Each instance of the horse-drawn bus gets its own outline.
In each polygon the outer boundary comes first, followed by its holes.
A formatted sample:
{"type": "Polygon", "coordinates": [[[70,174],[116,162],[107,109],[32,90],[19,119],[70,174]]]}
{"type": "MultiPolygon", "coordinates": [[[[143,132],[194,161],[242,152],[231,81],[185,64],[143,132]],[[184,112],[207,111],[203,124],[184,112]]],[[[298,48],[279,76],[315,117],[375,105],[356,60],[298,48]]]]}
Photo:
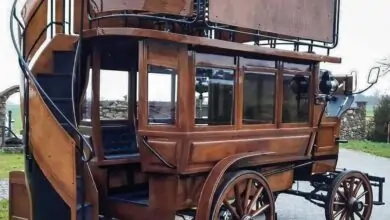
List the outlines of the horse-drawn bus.
{"type": "MultiPolygon", "coordinates": [[[[23,115],[25,154],[25,170],[10,172],[10,219],[57,220],[127,219],[138,220],[172,220],[180,217],[201,220],[225,220],[276,219],[275,202],[278,196],[283,193],[300,196],[325,209],[324,219],[370,219],[374,205],[383,205],[383,178],[375,177],[356,170],[336,170],[340,143],[347,142],[340,138],[340,119],[354,101],[357,77],[352,74],[335,75],[321,67],[321,62],[340,64],[342,59],[328,54],[338,44],[340,1],[336,0],[311,1],[307,0],[253,0],[249,1],[217,0],[62,0],[27,0],[20,14],[15,0],[11,18],[11,34],[23,75],[20,86],[23,115]],[[292,189],[295,181],[307,181],[314,190],[306,192],[292,189]],[[125,100],[106,100],[107,95],[117,91],[124,91],[125,100]],[[373,186],[378,187],[378,194],[373,193],[373,186]],[[122,73],[122,80],[113,80],[122,73]]],[[[380,68],[373,68],[370,73],[368,83],[374,85],[378,79],[380,68]]]]}

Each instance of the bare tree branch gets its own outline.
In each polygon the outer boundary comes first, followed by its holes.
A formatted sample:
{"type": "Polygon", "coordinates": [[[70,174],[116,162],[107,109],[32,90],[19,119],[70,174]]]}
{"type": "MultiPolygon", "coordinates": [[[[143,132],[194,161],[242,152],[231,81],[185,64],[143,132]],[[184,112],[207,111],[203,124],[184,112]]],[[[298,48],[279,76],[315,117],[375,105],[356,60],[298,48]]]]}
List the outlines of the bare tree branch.
{"type": "Polygon", "coordinates": [[[382,59],[382,60],[376,62],[380,65],[382,72],[383,73],[379,76],[383,76],[389,73],[390,71],[390,56],[387,57],[382,59]]]}

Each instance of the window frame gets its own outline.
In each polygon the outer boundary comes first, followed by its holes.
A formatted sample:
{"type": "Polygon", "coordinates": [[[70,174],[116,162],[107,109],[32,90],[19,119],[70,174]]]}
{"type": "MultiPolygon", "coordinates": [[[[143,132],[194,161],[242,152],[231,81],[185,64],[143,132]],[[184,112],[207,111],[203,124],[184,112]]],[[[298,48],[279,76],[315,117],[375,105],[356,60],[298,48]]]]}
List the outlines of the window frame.
{"type": "Polygon", "coordinates": [[[241,88],[240,97],[240,104],[241,112],[240,119],[241,127],[244,128],[252,129],[261,128],[275,128],[275,130],[278,126],[279,117],[278,110],[279,106],[278,101],[278,95],[279,91],[278,88],[278,84],[279,78],[278,69],[275,68],[251,66],[243,66],[240,70],[240,77],[241,81],[240,85],[242,84],[241,88]],[[244,110],[244,85],[245,75],[246,73],[271,74],[273,74],[275,78],[274,93],[275,93],[274,100],[274,112],[273,123],[261,124],[244,124],[243,122],[244,110]]]}
{"type": "Polygon", "coordinates": [[[232,56],[222,55],[210,53],[205,53],[193,52],[192,58],[189,55],[190,63],[189,67],[191,78],[191,106],[192,110],[190,126],[192,131],[220,131],[233,130],[237,128],[238,120],[238,107],[239,99],[238,101],[239,93],[239,69],[237,63],[237,56],[232,56]],[[234,71],[233,92],[232,112],[233,118],[233,123],[230,125],[207,125],[195,124],[196,112],[195,85],[196,71],[198,67],[205,68],[215,68],[232,70],[234,71]],[[213,62],[210,62],[210,58],[214,57],[213,62]]]}
{"type": "Polygon", "coordinates": [[[279,82],[280,88],[280,96],[279,94],[280,102],[279,106],[280,108],[280,128],[284,128],[305,127],[312,127],[313,113],[313,99],[310,97],[313,97],[314,89],[314,78],[313,73],[314,75],[313,65],[310,65],[309,71],[300,71],[296,70],[286,69],[284,67],[280,68],[280,84],[279,82]],[[309,105],[308,114],[308,120],[305,122],[295,122],[289,123],[283,122],[283,113],[284,95],[283,97],[284,91],[283,80],[285,75],[296,75],[298,74],[309,77],[309,81],[308,102],[308,107],[309,105]]]}
{"type": "MultiPolygon", "coordinates": [[[[145,115],[146,121],[146,125],[148,128],[155,127],[177,127],[179,120],[178,121],[179,113],[179,89],[180,91],[179,82],[180,81],[179,74],[179,69],[165,64],[159,64],[147,63],[146,68],[146,90],[147,92],[145,96],[146,106],[146,112],[142,113],[145,115]],[[174,112],[175,117],[172,124],[162,123],[161,124],[155,123],[150,123],[149,120],[149,71],[149,66],[155,66],[155,67],[171,69],[173,70],[173,74],[168,75],[170,76],[171,78],[174,73],[176,76],[176,82],[175,86],[170,87],[175,89],[173,92],[176,92],[176,100],[172,100],[176,103],[174,103],[175,109],[175,114],[174,112]]],[[[171,99],[172,97],[172,90],[171,93],[171,99]]],[[[162,74],[160,73],[154,73],[157,74],[162,74]]]]}

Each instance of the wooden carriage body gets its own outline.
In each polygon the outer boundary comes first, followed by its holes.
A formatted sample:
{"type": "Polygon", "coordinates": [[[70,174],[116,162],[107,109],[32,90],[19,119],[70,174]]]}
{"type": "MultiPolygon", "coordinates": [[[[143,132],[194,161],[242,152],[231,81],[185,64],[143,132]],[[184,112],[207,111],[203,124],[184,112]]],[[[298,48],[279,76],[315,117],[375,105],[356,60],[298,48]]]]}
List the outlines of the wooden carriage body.
{"type": "MultiPolygon", "coordinates": [[[[306,0],[282,1],[247,1],[243,4],[237,1],[203,0],[166,0],[162,1],[140,0],[103,0],[43,1],[28,0],[22,11],[23,20],[26,24],[22,37],[23,46],[20,56],[24,77],[21,84],[22,104],[27,147],[26,176],[28,194],[19,192],[19,198],[29,197],[23,204],[14,195],[11,200],[10,217],[77,219],[98,219],[100,215],[122,219],[152,219],[173,220],[176,214],[186,213],[200,220],[212,218],[218,189],[227,175],[242,170],[250,171],[249,175],[263,176],[270,193],[288,192],[295,180],[312,181],[313,176],[335,171],[338,158],[340,115],[324,115],[325,103],[315,103],[319,93],[320,62],[340,63],[342,59],[329,56],[329,50],[337,46],[338,38],[339,0],[310,1],[306,0]],[[111,78],[102,78],[102,72],[108,70],[114,76],[116,71],[126,72],[127,96],[124,106],[126,110],[120,119],[107,119],[101,109],[103,97],[102,83],[111,78]],[[291,83],[297,77],[307,83],[305,89],[297,93],[291,83]],[[314,54],[314,48],[324,49],[327,55],[314,54]],[[166,95],[163,101],[151,99],[152,95],[166,95]],[[45,23],[48,13],[52,15],[49,25],[45,23]],[[291,47],[291,51],[277,48],[282,46],[291,47]],[[55,35],[50,37],[48,26],[55,35]],[[49,41],[45,46],[43,38],[49,41]],[[28,67],[26,61],[33,63],[28,67]]],[[[352,89],[351,76],[338,78],[344,85],[341,96],[349,96],[352,89]]],[[[15,189],[26,187],[18,181],[15,189]]],[[[112,82],[112,89],[119,87],[112,82]]]]}

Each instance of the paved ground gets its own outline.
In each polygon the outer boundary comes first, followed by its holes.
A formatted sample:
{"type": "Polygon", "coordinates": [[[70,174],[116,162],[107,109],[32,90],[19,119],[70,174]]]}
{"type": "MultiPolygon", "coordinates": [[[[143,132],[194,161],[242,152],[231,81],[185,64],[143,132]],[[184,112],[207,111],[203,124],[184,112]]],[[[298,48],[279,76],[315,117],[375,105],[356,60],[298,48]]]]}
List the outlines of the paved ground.
{"type": "MultiPolygon", "coordinates": [[[[382,206],[374,206],[371,220],[390,220],[390,159],[378,157],[363,153],[347,150],[341,150],[338,165],[339,168],[343,168],[359,170],[371,174],[369,175],[381,176],[386,178],[384,189],[384,198],[386,205],[382,206]]],[[[323,209],[316,206],[301,198],[289,195],[280,195],[277,201],[276,205],[278,213],[278,220],[321,220],[325,219],[323,209]]],[[[300,189],[310,189],[308,185],[299,184],[300,189]]],[[[376,198],[376,190],[374,187],[374,198],[376,198]]]]}
{"type": "Polygon", "coordinates": [[[0,200],[8,198],[8,181],[0,180],[0,200]]]}
{"type": "MultiPolygon", "coordinates": [[[[386,178],[386,182],[384,188],[384,198],[386,205],[384,206],[374,206],[374,208],[371,220],[390,220],[390,159],[378,157],[363,153],[346,150],[340,150],[340,159],[337,167],[341,168],[354,169],[369,173],[371,175],[381,176],[386,178]]],[[[278,220],[321,220],[325,219],[323,209],[320,208],[301,198],[288,195],[280,195],[276,203],[278,215],[278,220]]],[[[0,199],[8,197],[8,186],[6,181],[0,181],[0,199]]],[[[300,189],[310,190],[309,186],[303,184],[299,184],[300,189]]],[[[376,192],[374,188],[374,197],[376,192]]]]}

